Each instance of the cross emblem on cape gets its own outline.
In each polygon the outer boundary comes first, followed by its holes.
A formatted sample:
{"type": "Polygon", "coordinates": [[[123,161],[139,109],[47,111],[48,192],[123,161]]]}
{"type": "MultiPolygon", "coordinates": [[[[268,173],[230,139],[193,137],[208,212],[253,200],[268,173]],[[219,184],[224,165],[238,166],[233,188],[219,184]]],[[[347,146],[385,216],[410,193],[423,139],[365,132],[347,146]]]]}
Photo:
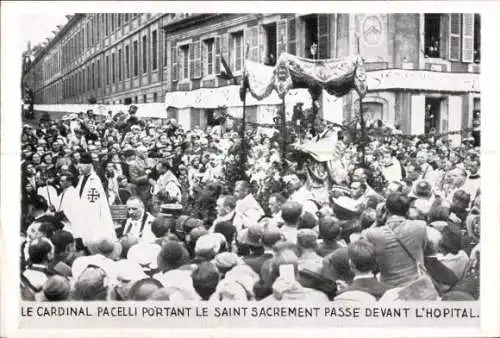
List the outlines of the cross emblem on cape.
{"type": "Polygon", "coordinates": [[[89,202],[93,203],[100,198],[100,195],[95,188],[91,188],[87,196],[89,201],[89,202]]]}

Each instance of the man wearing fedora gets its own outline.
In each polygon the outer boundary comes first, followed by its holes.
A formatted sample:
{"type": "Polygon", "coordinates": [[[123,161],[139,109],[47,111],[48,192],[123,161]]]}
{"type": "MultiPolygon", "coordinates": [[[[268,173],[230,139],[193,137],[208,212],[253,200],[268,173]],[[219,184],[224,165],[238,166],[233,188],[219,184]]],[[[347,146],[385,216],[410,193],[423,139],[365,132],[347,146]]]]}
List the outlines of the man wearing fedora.
{"type": "Polygon", "coordinates": [[[92,163],[92,159],[91,155],[87,153],[83,153],[78,167],[80,174],[79,181],[76,188],[80,201],[80,209],[82,221],[82,239],[84,243],[92,253],[92,248],[98,239],[105,238],[113,241],[117,239],[108,202],[101,180],[95,172],[92,163]]]}

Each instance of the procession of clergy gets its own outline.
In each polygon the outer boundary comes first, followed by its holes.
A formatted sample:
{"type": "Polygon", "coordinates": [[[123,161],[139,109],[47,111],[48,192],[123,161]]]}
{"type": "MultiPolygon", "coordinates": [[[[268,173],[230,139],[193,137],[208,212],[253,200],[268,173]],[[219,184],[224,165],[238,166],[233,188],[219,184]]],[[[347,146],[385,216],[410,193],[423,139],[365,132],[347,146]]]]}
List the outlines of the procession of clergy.
{"type": "Polygon", "coordinates": [[[415,138],[387,137],[376,139],[366,148],[365,166],[355,160],[359,155],[354,145],[348,145],[342,159],[345,174],[328,189],[326,200],[317,198],[308,169],[292,167],[283,175],[277,138],[264,133],[249,134],[251,148],[245,170],[249,180],[230,181],[237,158],[238,134],[223,125],[185,130],[173,119],[161,126],[136,118],[136,106],[131,106],[129,114],[110,115],[101,121],[90,112],[70,115],[58,121],[42,121],[35,127],[24,125],[22,137],[21,291],[23,299],[41,301],[84,300],[261,300],[348,301],[399,300],[473,300],[479,298],[480,161],[478,135],[465,139],[456,148],[444,137],[415,138]],[[111,211],[120,206],[127,208],[127,216],[118,220],[111,211]]]}

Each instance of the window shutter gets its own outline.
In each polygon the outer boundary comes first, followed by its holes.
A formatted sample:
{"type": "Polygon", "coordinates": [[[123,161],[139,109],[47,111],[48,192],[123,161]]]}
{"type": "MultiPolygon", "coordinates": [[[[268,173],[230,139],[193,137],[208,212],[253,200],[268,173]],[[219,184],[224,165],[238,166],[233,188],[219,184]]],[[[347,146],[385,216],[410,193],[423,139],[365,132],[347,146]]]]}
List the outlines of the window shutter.
{"type": "Polygon", "coordinates": [[[462,27],[463,31],[462,38],[462,61],[465,62],[472,63],[474,60],[474,14],[462,14],[462,27]]]}
{"type": "Polygon", "coordinates": [[[450,33],[449,38],[450,39],[449,46],[449,59],[455,61],[460,61],[461,33],[461,25],[460,14],[449,14],[450,18],[450,24],[449,29],[450,33]]]}
{"type": "Polygon", "coordinates": [[[195,43],[191,43],[190,45],[189,43],[189,76],[191,79],[195,77],[195,68],[194,70],[195,62],[195,43]]]}
{"type": "Polygon", "coordinates": [[[214,60],[215,64],[214,63],[215,70],[215,74],[220,74],[221,68],[221,54],[220,37],[216,37],[214,41],[215,45],[215,56],[214,60]]]}
{"type": "Polygon", "coordinates": [[[194,77],[197,78],[201,78],[202,71],[201,68],[201,41],[200,41],[193,43],[194,47],[194,77]]]}
{"type": "Polygon", "coordinates": [[[176,50],[177,52],[177,64],[178,76],[178,80],[182,80],[184,76],[184,68],[189,66],[186,64],[184,64],[184,56],[183,49],[178,46],[176,50]]]}
{"type": "Polygon", "coordinates": [[[249,46],[249,53],[246,57],[251,60],[257,62],[259,61],[259,28],[260,27],[256,26],[251,28],[248,31],[248,40],[250,45],[249,46]]]}
{"type": "Polygon", "coordinates": [[[330,53],[329,40],[329,14],[318,14],[318,59],[325,59],[329,58],[330,53]]]}
{"type": "Polygon", "coordinates": [[[296,55],[296,18],[292,18],[288,20],[288,47],[287,51],[291,54],[296,55]]]}
{"type": "Polygon", "coordinates": [[[227,33],[225,34],[223,34],[220,41],[221,41],[221,57],[223,57],[228,65],[231,67],[232,65],[232,61],[230,57],[229,56],[229,34],[227,33]]]}
{"type": "Polygon", "coordinates": [[[172,42],[171,49],[171,64],[172,62],[171,70],[171,75],[172,81],[177,81],[178,77],[178,71],[177,56],[178,54],[176,49],[176,45],[173,43],[172,42]]]}
{"type": "Polygon", "coordinates": [[[277,54],[276,58],[277,60],[282,53],[287,51],[287,20],[285,19],[283,20],[279,20],[277,24],[277,34],[276,38],[277,44],[277,54]]]}
{"type": "Polygon", "coordinates": [[[267,40],[266,30],[265,29],[263,25],[260,25],[258,30],[259,38],[259,63],[265,63],[267,58],[266,51],[267,48],[265,48],[267,40]]]}
{"type": "Polygon", "coordinates": [[[208,74],[208,46],[206,41],[204,41],[201,45],[201,65],[202,77],[203,77],[208,74]]]}

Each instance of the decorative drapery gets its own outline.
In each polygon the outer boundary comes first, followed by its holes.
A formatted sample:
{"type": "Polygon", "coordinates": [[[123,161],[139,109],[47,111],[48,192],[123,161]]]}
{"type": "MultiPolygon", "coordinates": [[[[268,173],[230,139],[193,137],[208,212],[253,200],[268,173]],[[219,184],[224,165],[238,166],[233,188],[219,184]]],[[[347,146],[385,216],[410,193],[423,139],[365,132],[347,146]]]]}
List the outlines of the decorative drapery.
{"type": "Polygon", "coordinates": [[[362,58],[358,56],[349,57],[344,59],[329,59],[315,60],[298,57],[287,53],[282,53],[276,63],[275,67],[266,66],[246,59],[245,70],[245,74],[248,79],[248,89],[253,97],[260,100],[270,95],[274,89],[282,99],[291,88],[308,88],[311,93],[317,93],[324,89],[331,95],[339,97],[347,94],[350,90],[355,89],[362,98],[367,92],[367,78],[363,67],[362,58]]]}

